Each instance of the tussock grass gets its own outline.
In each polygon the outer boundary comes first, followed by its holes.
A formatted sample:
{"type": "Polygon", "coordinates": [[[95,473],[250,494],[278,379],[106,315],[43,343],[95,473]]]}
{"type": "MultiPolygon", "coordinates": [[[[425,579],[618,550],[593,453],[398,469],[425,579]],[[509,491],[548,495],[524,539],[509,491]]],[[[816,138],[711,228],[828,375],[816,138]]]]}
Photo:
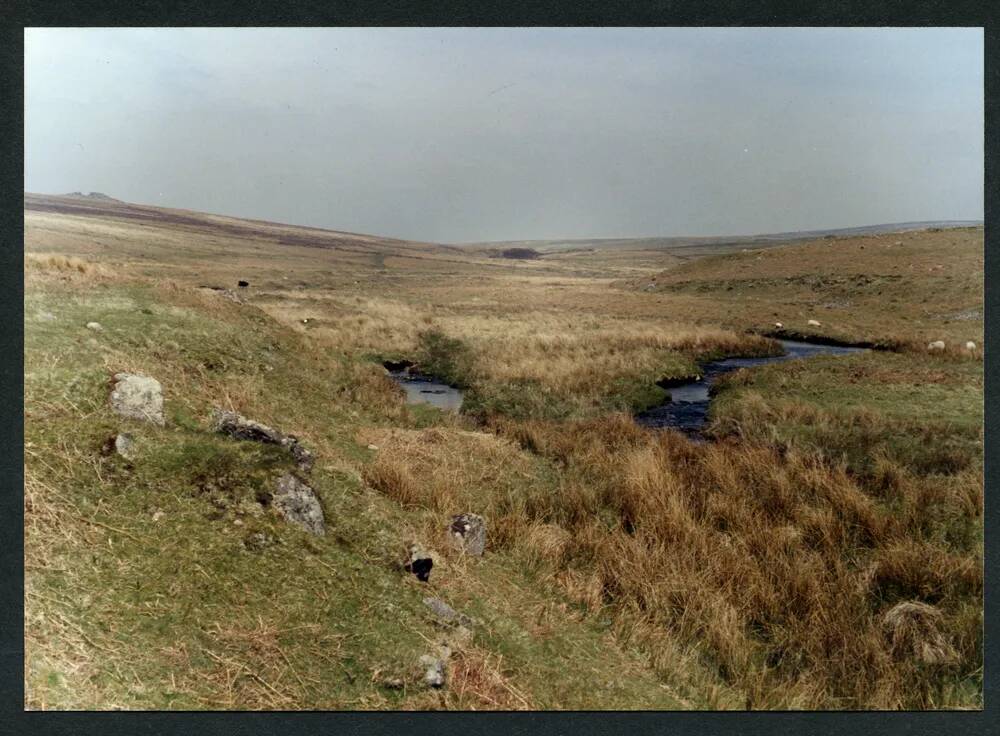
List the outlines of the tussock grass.
{"type": "MultiPolygon", "coordinates": [[[[587,490],[553,496],[545,515],[562,520],[572,538],[571,551],[552,556],[555,569],[597,569],[602,605],[611,606],[639,640],[653,631],[670,631],[685,640],[700,643],[706,658],[724,680],[742,691],[750,707],[855,708],[941,707],[961,704],[976,687],[982,651],[966,646],[962,658],[928,669],[925,662],[895,658],[880,630],[882,614],[893,605],[910,599],[936,606],[943,630],[953,639],[970,625],[968,605],[982,596],[982,559],[977,546],[959,548],[934,530],[942,514],[974,536],[981,527],[981,509],[963,500],[981,488],[982,476],[972,472],[961,477],[961,492],[928,502],[923,483],[900,474],[898,494],[923,498],[901,515],[886,507],[841,465],[832,465],[816,453],[777,450],[759,444],[693,446],[678,437],[626,438],[608,446],[605,439],[619,432],[594,426],[544,428],[534,426],[529,433],[531,446],[576,470],[587,490]],[[613,511],[612,524],[598,522],[603,512],[613,511]]],[[[590,607],[596,604],[598,581],[578,573],[564,578],[590,607]]]]}

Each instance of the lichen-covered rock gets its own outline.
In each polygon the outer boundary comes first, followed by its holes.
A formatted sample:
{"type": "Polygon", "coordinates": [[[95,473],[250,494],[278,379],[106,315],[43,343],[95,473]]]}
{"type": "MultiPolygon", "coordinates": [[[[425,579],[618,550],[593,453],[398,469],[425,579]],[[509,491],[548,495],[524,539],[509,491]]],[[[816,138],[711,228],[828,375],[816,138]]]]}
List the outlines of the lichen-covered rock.
{"type": "Polygon", "coordinates": [[[162,387],[156,379],[138,374],[119,373],[115,375],[115,382],[110,397],[112,408],[123,417],[152,422],[160,426],[164,425],[162,387]]]}
{"type": "Polygon", "coordinates": [[[229,436],[236,439],[275,444],[280,444],[284,435],[271,427],[247,418],[235,412],[216,409],[213,412],[213,427],[215,431],[229,436]]]}
{"type": "Polygon", "coordinates": [[[482,516],[470,513],[463,513],[453,517],[449,528],[453,539],[465,553],[475,556],[481,556],[484,552],[486,541],[486,534],[485,521],[482,516]]]}
{"type": "Polygon", "coordinates": [[[325,521],[321,504],[313,489],[294,475],[287,474],[280,477],[277,482],[277,487],[272,502],[276,510],[287,520],[316,535],[325,535],[325,521]]]}
{"type": "Polygon", "coordinates": [[[256,421],[247,418],[235,412],[217,409],[213,409],[213,426],[215,431],[239,440],[254,441],[269,444],[273,444],[286,448],[292,455],[301,471],[309,472],[314,464],[314,457],[311,451],[302,446],[296,437],[284,434],[278,430],[256,421]]]}

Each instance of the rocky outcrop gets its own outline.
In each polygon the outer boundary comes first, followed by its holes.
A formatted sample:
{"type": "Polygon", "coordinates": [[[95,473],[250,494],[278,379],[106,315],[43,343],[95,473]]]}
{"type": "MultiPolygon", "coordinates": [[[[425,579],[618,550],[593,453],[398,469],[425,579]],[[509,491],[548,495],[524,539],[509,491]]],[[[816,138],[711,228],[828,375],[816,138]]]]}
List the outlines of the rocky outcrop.
{"type": "Polygon", "coordinates": [[[113,410],[123,417],[151,422],[160,426],[164,425],[162,386],[156,379],[138,374],[119,373],[114,376],[115,382],[110,396],[110,400],[113,410]]]}
{"type": "Polygon", "coordinates": [[[459,547],[467,554],[475,556],[482,556],[486,542],[486,529],[484,517],[470,513],[463,513],[453,517],[449,527],[449,531],[459,547]]]}
{"type": "Polygon", "coordinates": [[[277,482],[277,487],[272,499],[273,506],[286,520],[299,526],[312,534],[325,535],[325,520],[321,504],[313,489],[300,479],[290,473],[280,477],[277,482]]]}

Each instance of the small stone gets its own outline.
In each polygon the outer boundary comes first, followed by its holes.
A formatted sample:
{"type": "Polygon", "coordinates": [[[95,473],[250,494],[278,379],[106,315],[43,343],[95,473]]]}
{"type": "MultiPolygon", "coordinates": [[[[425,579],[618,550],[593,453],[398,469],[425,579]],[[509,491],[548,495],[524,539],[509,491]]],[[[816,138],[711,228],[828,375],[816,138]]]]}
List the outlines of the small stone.
{"type": "Polygon", "coordinates": [[[96,322],[88,322],[86,325],[87,329],[100,332],[104,330],[103,326],[96,322]]]}
{"type": "Polygon", "coordinates": [[[232,522],[234,526],[243,526],[244,522],[240,519],[236,519],[232,522]]]}
{"type": "Polygon", "coordinates": [[[164,426],[162,387],[156,379],[138,374],[119,373],[114,376],[115,382],[110,398],[112,407],[119,415],[130,418],[147,421],[164,426]]]}
{"type": "Polygon", "coordinates": [[[458,612],[446,603],[438,598],[426,597],[423,602],[435,615],[438,619],[444,623],[450,624],[459,622],[464,625],[471,625],[471,619],[463,614],[458,612]]]}
{"type": "Polygon", "coordinates": [[[294,475],[286,474],[278,479],[277,488],[272,501],[273,505],[285,519],[316,535],[325,535],[325,520],[321,504],[313,489],[294,475]]]}
{"type": "Polygon", "coordinates": [[[120,456],[126,459],[134,459],[135,443],[134,439],[130,434],[124,433],[120,433],[115,437],[114,448],[116,453],[120,456]]]}
{"type": "Polygon", "coordinates": [[[376,451],[379,449],[377,445],[371,444],[370,443],[367,447],[368,450],[372,451],[376,451]]]}
{"type": "Polygon", "coordinates": [[[424,681],[427,685],[433,688],[440,688],[444,686],[445,682],[445,671],[446,665],[445,661],[439,658],[428,655],[422,655],[419,661],[421,666],[425,668],[424,681]]]}
{"type": "Polygon", "coordinates": [[[463,625],[459,625],[453,631],[449,639],[450,645],[457,649],[462,649],[468,646],[472,643],[474,635],[471,629],[463,625]]]}
{"type": "Polygon", "coordinates": [[[411,543],[407,549],[407,554],[404,564],[404,569],[412,573],[422,582],[427,582],[434,563],[432,554],[422,546],[416,543],[411,543]]]}
{"type": "Polygon", "coordinates": [[[267,534],[262,532],[256,532],[247,536],[243,542],[245,548],[252,551],[259,551],[274,543],[274,538],[267,534]]]}
{"type": "Polygon", "coordinates": [[[485,548],[486,538],[485,521],[482,516],[470,513],[463,513],[453,517],[449,528],[453,538],[465,553],[475,556],[482,556],[485,548]]]}
{"type": "Polygon", "coordinates": [[[157,510],[152,516],[152,521],[154,522],[158,522],[164,516],[164,512],[161,510],[157,510]]]}

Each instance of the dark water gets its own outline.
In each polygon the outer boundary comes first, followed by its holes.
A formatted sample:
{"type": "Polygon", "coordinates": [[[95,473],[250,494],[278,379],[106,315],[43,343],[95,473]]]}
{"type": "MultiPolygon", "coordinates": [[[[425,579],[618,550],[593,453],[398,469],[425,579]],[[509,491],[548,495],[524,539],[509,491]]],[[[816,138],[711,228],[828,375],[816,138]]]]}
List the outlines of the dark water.
{"type": "Polygon", "coordinates": [[[426,403],[444,410],[457,411],[462,406],[463,396],[461,390],[429,378],[417,375],[411,375],[408,369],[390,370],[388,375],[406,390],[408,403],[426,403]]]}
{"type": "Polygon", "coordinates": [[[698,436],[706,423],[710,404],[709,389],[718,376],[738,369],[752,367],[794,359],[808,358],[820,355],[841,355],[859,352],[864,348],[819,345],[787,340],[780,340],[785,350],[785,355],[759,358],[730,358],[703,364],[701,380],[693,381],[667,389],[671,396],[664,404],[636,415],[636,422],[647,427],[676,429],[691,435],[698,436]]]}

